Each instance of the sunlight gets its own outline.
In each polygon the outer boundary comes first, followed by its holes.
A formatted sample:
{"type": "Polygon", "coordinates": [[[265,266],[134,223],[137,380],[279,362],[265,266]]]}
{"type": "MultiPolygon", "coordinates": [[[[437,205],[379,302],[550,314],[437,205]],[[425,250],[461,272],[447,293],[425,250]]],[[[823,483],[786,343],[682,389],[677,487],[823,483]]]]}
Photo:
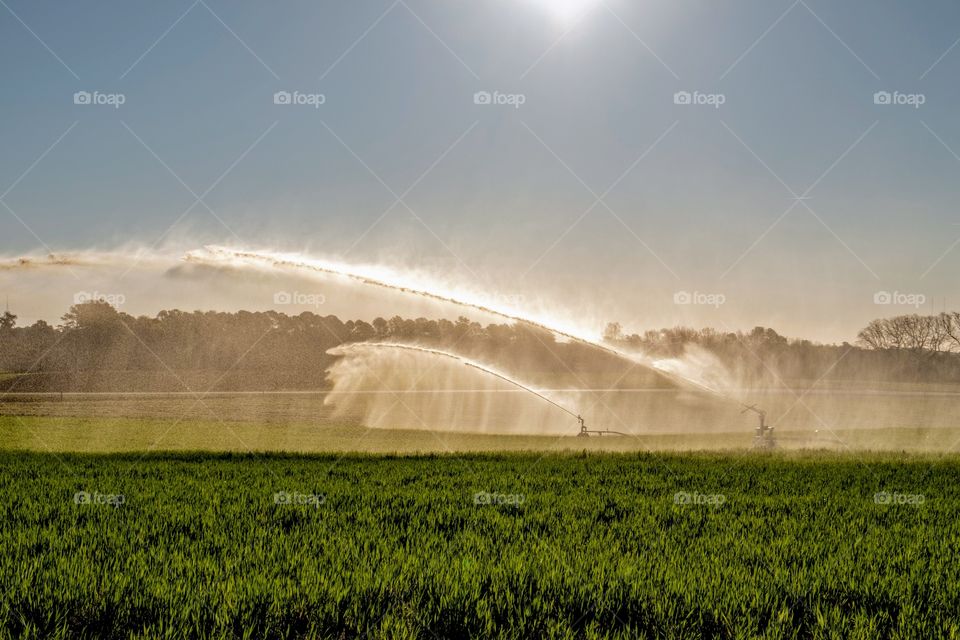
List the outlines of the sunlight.
{"type": "Polygon", "coordinates": [[[571,24],[593,7],[600,0],[530,0],[545,10],[556,20],[566,25],[571,24]]]}

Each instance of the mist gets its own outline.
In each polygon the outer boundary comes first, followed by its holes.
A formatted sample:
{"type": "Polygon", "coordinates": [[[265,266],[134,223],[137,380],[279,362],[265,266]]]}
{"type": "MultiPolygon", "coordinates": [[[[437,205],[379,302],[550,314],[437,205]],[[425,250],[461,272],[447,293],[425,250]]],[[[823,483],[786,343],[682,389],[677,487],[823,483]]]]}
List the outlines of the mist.
{"type": "MultiPolygon", "coordinates": [[[[129,316],[149,316],[163,309],[304,313],[371,319],[379,315],[448,318],[466,314],[472,319],[516,323],[553,336],[561,344],[577,344],[592,356],[554,362],[553,369],[511,369],[501,354],[474,344],[469,353],[451,349],[451,357],[470,359],[488,372],[428,353],[399,349],[344,349],[331,352],[337,357],[323,376],[313,371],[283,388],[314,388],[321,393],[323,411],[287,408],[290,398],[278,397],[262,405],[258,415],[275,424],[355,424],[374,429],[431,431],[443,433],[566,436],[578,432],[578,414],[591,429],[618,431],[633,437],[690,436],[703,446],[722,448],[746,446],[759,408],[776,427],[780,446],[947,449],[949,434],[960,419],[952,388],[896,387],[871,383],[871,370],[845,368],[843,381],[783,381],[777,362],[764,363],[760,375],[697,344],[685,344],[667,356],[636,349],[626,340],[607,340],[599,323],[594,326],[566,311],[553,312],[540,301],[528,308],[527,301],[456,286],[450,279],[421,270],[407,271],[378,264],[353,264],[303,255],[212,246],[188,251],[131,249],[17,257],[0,260],[0,279],[15,301],[27,299],[30,304],[14,306],[21,323],[60,317],[72,305],[101,300],[129,316]]],[[[194,384],[221,384],[221,391],[252,389],[241,371],[222,376],[173,373],[158,388],[145,381],[137,391],[193,391],[194,384]]],[[[127,406],[113,415],[154,416],[150,408],[127,406]]],[[[113,357],[107,351],[104,362],[123,361],[113,357]]]]}

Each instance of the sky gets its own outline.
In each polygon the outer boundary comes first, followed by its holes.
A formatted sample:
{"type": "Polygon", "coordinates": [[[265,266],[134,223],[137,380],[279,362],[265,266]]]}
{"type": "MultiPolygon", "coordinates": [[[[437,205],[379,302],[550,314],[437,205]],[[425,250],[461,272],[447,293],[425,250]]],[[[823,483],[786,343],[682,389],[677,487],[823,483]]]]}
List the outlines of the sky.
{"type": "MultiPolygon", "coordinates": [[[[874,317],[959,308],[960,216],[956,210],[960,155],[960,5],[954,2],[859,1],[393,0],[251,2],[218,0],[156,2],[0,0],[0,256],[141,247],[174,252],[215,244],[282,251],[435,273],[445,281],[597,325],[619,320],[629,332],[682,324],[731,330],[770,325],[787,336],[849,342],[874,317]]],[[[63,293],[87,286],[53,269],[45,280],[0,271],[0,290],[23,319],[55,319],[72,302],[63,293]]],[[[131,312],[154,314],[163,306],[269,307],[258,298],[209,298],[167,285],[161,297],[144,278],[104,286],[127,291],[131,312]]],[[[327,295],[329,313],[393,315],[396,299],[353,307],[327,295]]]]}

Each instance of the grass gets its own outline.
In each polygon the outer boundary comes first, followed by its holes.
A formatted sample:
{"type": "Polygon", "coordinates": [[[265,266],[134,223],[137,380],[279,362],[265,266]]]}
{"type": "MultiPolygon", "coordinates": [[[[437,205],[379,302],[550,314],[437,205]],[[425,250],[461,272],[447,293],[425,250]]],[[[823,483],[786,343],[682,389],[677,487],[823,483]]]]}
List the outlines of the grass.
{"type": "MultiPolygon", "coordinates": [[[[751,447],[753,435],[749,428],[736,432],[647,435],[627,438],[612,436],[584,439],[567,436],[521,436],[414,430],[370,429],[360,425],[330,421],[311,422],[281,419],[273,423],[219,419],[177,418],[172,412],[170,417],[10,415],[0,415],[0,450],[27,450],[48,452],[121,453],[153,450],[174,451],[327,453],[336,452],[395,453],[549,451],[594,451],[743,450],[751,447]]],[[[955,452],[960,441],[960,428],[901,428],[897,429],[864,429],[823,431],[821,439],[811,435],[810,431],[778,431],[781,449],[793,449],[876,450],[926,452],[955,452]]]]}
{"type": "Polygon", "coordinates": [[[728,447],[749,447],[752,435],[748,432],[716,435],[654,436],[639,438],[610,437],[583,439],[567,436],[542,436],[492,435],[414,430],[371,429],[356,425],[293,423],[263,424],[248,422],[214,420],[107,417],[0,416],[0,449],[65,452],[110,453],[155,450],[177,451],[322,453],[327,452],[407,453],[495,451],[596,450],[632,451],[648,448],[662,449],[708,447],[722,438],[728,447]]]}
{"type": "MultiPolygon", "coordinates": [[[[351,451],[382,453],[599,449],[617,451],[657,450],[742,449],[751,447],[756,416],[742,414],[736,406],[661,393],[608,395],[604,401],[613,407],[587,416],[590,427],[641,432],[635,439],[592,438],[587,442],[562,435],[576,433],[579,425],[568,415],[541,414],[543,402],[515,395],[475,396],[461,415],[451,398],[426,394],[404,396],[396,414],[383,415],[362,401],[330,404],[324,392],[303,393],[215,393],[199,398],[186,394],[0,394],[0,449],[101,453],[158,449],[162,450],[257,451],[317,453],[351,451]],[[550,429],[554,435],[489,435],[465,433],[484,424],[521,433],[540,428],[550,429]],[[364,424],[387,425],[399,428],[369,430],[364,424]]],[[[813,393],[800,404],[790,393],[762,397],[762,403],[777,431],[781,448],[931,452],[957,451],[960,444],[960,424],[955,395],[898,393],[857,395],[813,393]]],[[[588,395],[579,399],[588,407],[596,400],[588,395]]]]}
{"type": "Polygon", "coordinates": [[[202,454],[47,454],[0,451],[0,634],[10,637],[110,638],[199,637],[230,638],[513,638],[810,637],[960,638],[960,458],[794,453],[761,454],[513,454],[405,457],[202,454]],[[877,504],[877,492],[923,497],[922,504],[877,504]],[[677,505],[677,492],[708,497],[677,505]],[[93,504],[75,504],[77,491],[94,495],[93,504]],[[279,491],[298,504],[275,503],[279,491]]]}

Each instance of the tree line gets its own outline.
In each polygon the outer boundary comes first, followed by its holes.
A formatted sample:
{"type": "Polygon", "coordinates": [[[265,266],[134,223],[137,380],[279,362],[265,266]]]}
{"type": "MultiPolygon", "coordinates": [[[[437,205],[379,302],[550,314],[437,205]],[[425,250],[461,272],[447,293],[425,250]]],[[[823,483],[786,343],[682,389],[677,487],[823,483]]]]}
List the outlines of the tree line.
{"type": "MultiPolygon", "coordinates": [[[[0,389],[29,391],[72,390],[185,390],[180,387],[255,390],[324,388],[326,373],[336,358],[326,352],[342,344],[375,340],[414,341],[494,363],[529,380],[576,386],[604,381],[629,386],[663,385],[660,378],[598,349],[572,341],[557,340],[551,332],[519,323],[482,325],[463,317],[454,320],[398,317],[343,321],[334,315],[322,316],[307,311],[295,316],[274,311],[234,313],[166,310],[153,317],[131,316],[100,300],[72,306],[57,327],[42,321],[21,328],[9,311],[0,317],[0,389]]],[[[827,345],[786,338],[770,328],[758,327],[748,332],[720,332],[713,329],[672,328],[627,335],[616,322],[608,325],[603,337],[609,344],[655,358],[680,358],[697,349],[729,371],[730,379],[741,385],[777,385],[785,381],[842,380],[896,382],[960,382],[960,313],[946,313],[933,316],[910,315],[873,321],[858,334],[858,342],[827,345]]]]}
{"type": "Polygon", "coordinates": [[[924,316],[915,314],[875,320],[858,333],[858,338],[862,345],[875,349],[905,349],[921,353],[934,354],[944,352],[960,352],[960,312],[946,312],[935,315],[924,316]]]}
{"type": "Polygon", "coordinates": [[[480,359],[488,359],[519,371],[532,372],[552,370],[584,372],[615,369],[618,364],[607,355],[577,343],[558,343],[551,332],[519,324],[482,326],[463,317],[455,320],[395,317],[344,321],[334,315],[322,316],[307,311],[294,316],[274,311],[236,313],[166,310],[153,317],[127,315],[103,301],[92,301],[72,306],[57,327],[41,320],[28,327],[17,327],[14,314],[0,315],[0,375],[0,387],[22,391],[143,389],[176,391],[203,389],[214,383],[218,389],[312,389],[326,386],[325,374],[336,358],[326,352],[342,344],[374,340],[417,341],[480,359]],[[30,374],[12,377],[9,373],[30,374]]]}
{"type": "Polygon", "coordinates": [[[760,386],[790,381],[835,381],[913,383],[960,383],[960,313],[954,312],[927,316],[914,314],[874,320],[858,333],[856,343],[820,344],[803,339],[788,339],[770,328],[756,327],[748,332],[722,332],[708,328],[699,330],[683,327],[650,331],[640,334],[625,335],[617,322],[607,325],[604,340],[638,350],[653,357],[671,358],[680,357],[694,345],[715,357],[739,384],[760,386]]]}

